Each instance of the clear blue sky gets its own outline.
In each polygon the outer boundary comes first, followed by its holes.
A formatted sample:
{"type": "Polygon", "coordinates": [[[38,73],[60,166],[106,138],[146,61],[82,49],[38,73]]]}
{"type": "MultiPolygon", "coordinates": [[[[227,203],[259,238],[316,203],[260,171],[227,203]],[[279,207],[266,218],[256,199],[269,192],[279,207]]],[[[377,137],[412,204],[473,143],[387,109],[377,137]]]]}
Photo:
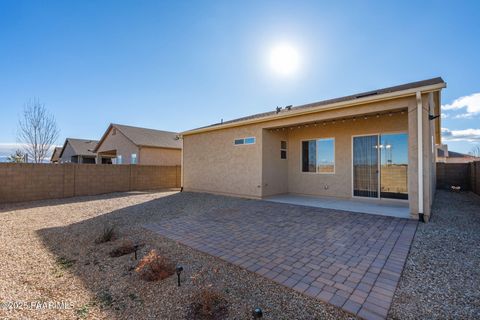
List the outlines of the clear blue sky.
{"type": "MultiPolygon", "coordinates": [[[[60,145],[66,137],[99,139],[110,122],[175,131],[181,131],[245,115],[271,110],[276,106],[297,105],[387,86],[438,76],[442,76],[449,85],[443,92],[443,104],[451,104],[455,99],[480,93],[480,1],[397,1],[333,1],[329,3],[288,1],[184,1],[36,1],[0,0],[0,145],[15,142],[18,117],[25,102],[34,97],[39,98],[55,116],[61,130],[60,145]],[[280,41],[290,42],[298,49],[302,63],[298,73],[289,77],[279,77],[270,70],[266,58],[270,48],[280,41]]],[[[447,138],[452,149],[468,153],[474,141],[480,142],[480,105],[480,95],[450,107],[442,124],[447,138]]]]}

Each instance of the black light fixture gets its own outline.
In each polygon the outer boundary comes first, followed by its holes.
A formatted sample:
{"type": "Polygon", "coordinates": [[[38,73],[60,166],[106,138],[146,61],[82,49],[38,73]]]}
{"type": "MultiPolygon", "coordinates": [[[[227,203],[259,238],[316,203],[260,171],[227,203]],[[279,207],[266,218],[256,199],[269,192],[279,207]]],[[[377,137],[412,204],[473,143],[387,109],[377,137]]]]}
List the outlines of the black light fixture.
{"type": "Polygon", "coordinates": [[[180,288],[180,275],[183,270],[183,267],[179,265],[176,268],[177,279],[178,281],[178,285],[180,288]]]}
{"type": "Polygon", "coordinates": [[[433,120],[440,117],[440,115],[436,115],[436,116],[429,114],[429,120],[433,120]]]}
{"type": "Polygon", "coordinates": [[[137,259],[137,251],[139,247],[138,243],[137,245],[134,245],[134,257],[136,261],[137,259]]]}
{"type": "Polygon", "coordinates": [[[259,319],[263,317],[263,313],[261,308],[255,308],[253,311],[253,315],[254,319],[259,319]]]}

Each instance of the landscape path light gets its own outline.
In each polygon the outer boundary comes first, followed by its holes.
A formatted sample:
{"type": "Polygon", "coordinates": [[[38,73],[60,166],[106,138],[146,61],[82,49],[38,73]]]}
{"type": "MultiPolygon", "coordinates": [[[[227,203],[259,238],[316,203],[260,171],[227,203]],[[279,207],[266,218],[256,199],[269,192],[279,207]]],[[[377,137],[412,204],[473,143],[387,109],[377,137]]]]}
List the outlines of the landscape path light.
{"type": "Polygon", "coordinates": [[[263,313],[261,308],[255,308],[253,311],[253,315],[254,319],[259,319],[263,317],[263,313]]]}
{"type": "Polygon", "coordinates": [[[176,271],[178,283],[178,286],[180,286],[180,275],[183,270],[183,267],[179,265],[179,266],[176,267],[176,271]]]}

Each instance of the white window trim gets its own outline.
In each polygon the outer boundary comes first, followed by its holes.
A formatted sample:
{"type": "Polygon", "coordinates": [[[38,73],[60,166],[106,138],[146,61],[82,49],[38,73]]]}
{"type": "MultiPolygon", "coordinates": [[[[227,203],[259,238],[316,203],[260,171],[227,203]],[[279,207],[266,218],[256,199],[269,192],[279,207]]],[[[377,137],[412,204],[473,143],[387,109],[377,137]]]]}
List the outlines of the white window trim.
{"type": "MultiPolygon", "coordinates": [[[[300,140],[300,172],[303,174],[311,174],[330,175],[334,175],[336,172],[336,141],[335,137],[325,137],[321,138],[314,138],[304,139],[300,140]],[[313,172],[304,172],[303,169],[303,142],[305,141],[309,141],[316,140],[314,141],[321,140],[330,140],[328,139],[333,139],[333,153],[334,159],[333,157],[334,168],[333,172],[317,172],[319,171],[313,172]]],[[[318,158],[318,150],[316,147],[316,155],[318,158]]],[[[317,171],[318,170],[317,166],[315,166],[317,171]]]]}

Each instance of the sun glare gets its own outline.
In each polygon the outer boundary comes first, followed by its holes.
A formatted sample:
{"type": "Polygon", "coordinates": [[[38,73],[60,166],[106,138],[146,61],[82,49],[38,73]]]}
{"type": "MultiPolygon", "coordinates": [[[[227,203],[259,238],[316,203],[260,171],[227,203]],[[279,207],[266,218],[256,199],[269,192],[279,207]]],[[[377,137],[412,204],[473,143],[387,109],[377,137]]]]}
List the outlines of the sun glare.
{"type": "Polygon", "coordinates": [[[273,47],[270,53],[270,65],[273,70],[278,74],[285,76],[291,75],[295,73],[298,69],[300,64],[300,58],[298,52],[295,47],[288,44],[280,44],[274,47],[273,47]]]}

